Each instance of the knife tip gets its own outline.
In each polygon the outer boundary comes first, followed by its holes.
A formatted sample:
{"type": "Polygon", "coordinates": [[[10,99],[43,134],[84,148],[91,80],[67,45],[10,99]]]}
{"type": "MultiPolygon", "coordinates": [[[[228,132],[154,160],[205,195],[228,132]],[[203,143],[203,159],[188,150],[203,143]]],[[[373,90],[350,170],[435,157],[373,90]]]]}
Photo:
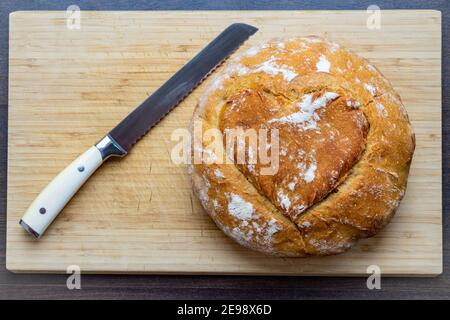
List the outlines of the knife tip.
{"type": "Polygon", "coordinates": [[[250,35],[252,35],[258,31],[258,28],[255,27],[251,25],[244,23],[233,23],[233,24],[229,26],[229,28],[233,28],[231,27],[242,29],[248,33],[250,35]]]}

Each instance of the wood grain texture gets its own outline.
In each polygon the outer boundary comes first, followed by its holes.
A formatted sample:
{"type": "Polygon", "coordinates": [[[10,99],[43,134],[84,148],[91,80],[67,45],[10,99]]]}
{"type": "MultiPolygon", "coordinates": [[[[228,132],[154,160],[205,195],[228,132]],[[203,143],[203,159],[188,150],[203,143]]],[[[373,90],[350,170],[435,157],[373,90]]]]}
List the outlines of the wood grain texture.
{"type": "Polygon", "coordinates": [[[442,272],[441,151],[440,13],[435,11],[400,11],[383,13],[383,28],[376,32],[366,29],[366,12],[225,12],[121,12],[83,12],[81,30],[67,30],[64,12],[16,12],[10,18],[10,33],[8,200],[7,268],[14,271],[63,272],[69,264],[78,264],[84,272],[288,274],[313,275],[364,275],[368,265],[378,264],[386,275],[434,275],[442,272]],[[261,29],[242,49],[261,40],[281,35],[321,34],[350,48],[372,61],[389,78],[404,100],[416,133],[417,147],[406,197],[392,223],[377,237],[362,241],[356,248],[342,256],[301,260],[270,258],[240,247],[224,236],[202,211],[192,193],[185,168],[170,162],[170,150],[177,143],[169,139],[174,129],[187,126],[196,102],[203,89],[203,84],[140,142],[128,157],[120,161],[111,161],[90,180],[59,217],[40,242],[32,241],[16,223],[31,201],[52,177],[76,156],[100,137],[147,95],[153,91],[228,24],[237,20],[255,24],[261,29]]]}

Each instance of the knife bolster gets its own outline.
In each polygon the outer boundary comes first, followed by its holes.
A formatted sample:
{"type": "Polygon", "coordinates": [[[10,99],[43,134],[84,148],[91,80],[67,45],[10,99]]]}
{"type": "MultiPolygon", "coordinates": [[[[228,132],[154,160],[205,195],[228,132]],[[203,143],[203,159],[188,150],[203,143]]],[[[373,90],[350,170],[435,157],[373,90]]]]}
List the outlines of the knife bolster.
{"type": "Polygon", "coordinates": [[[107,159],[112,156],[122,157],[126,155],[127,151],[120,146],[112,137],[108,134],[95,144],[95,147],[100,151],[103,161],[107,159]]]}

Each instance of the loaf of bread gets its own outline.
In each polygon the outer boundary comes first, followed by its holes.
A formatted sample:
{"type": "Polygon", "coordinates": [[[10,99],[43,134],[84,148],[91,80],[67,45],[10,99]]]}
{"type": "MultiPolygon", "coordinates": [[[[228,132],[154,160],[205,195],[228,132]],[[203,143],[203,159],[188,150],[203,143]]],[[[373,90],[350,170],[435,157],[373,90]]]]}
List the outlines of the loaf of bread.
{"type": "Polygon", "coordinates": [[[415,139],[407,114],[399,96],[385,77],[366,60],[336,44],[316,36],[269,41],[239,54],[223,66],[210,82],[194,113],[191,126],[193,141],[191,170],[193,187],[204,208],[222,231],[245,247],[278,256],[301,257],[337,254],[346,251],[359,239],[373,236],[389,223],[404,195],[411,161],[415,146],[415,139]],[[260,140],[256,149],[246,144],[251,130],[259,135],[266,133],[265,143],[260,140]],[[229,132],[241,134],[241,139],[231,143],[229,132]],[[264,150],[271,161],[262,161],[264,150]],[[244,151],[244,157],[239,155],[239,150],[244,151]]]}

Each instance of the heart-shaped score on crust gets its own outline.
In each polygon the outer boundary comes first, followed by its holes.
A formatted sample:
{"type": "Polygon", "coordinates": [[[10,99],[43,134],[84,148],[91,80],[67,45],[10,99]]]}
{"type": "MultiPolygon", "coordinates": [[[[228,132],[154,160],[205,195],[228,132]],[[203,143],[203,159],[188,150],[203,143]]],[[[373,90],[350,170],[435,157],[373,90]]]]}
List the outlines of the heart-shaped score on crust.
{"type": "Polygon", "coordinates": [[[299,93],[294,99],[273,93],[263,88],[243,90],[237,93],[224,105],[220,119],[220,128],[223,134],[225,146],[229,136],[226,132],[232,130],[236,132],[265,132],[270,136],[273,129],[277,130],[278,144],[270,143],[266,147],[267,152],[277,153],[277,167],[268,174],[261,174],[264,165],[260,158],[261,144],[253,146],[241,135],[233,142],[234,163],[250,182],[281,211],[294,221],[308,208],[334,190],[345,178],[364,150],[368,128],[368,123],[363,112],[359,110],[360,102],[323,88],[319,91],[305,93],[303,89],[293,84],[290,91],[299,93]],[[244,143],[245,158],[242,164],[238,162],[238,143],[244,143]]]}
{"type": "Polygon", "coordinates": [[[212,78],[194,113],[191,125],[192,143],[191,173],[194,190],[206,211],[222,231],[245,247],[273,255],[300,257],[341,253],[348,249],[359,239],[375,235],[390,221],[404,194],[415,144],[414,136],[405,110],[399,96],[378,70],[362,58],[335,44],[318,37],[305,37],[264,43],[233,58],[212,78]],[[258,144],[252,145],[247,132],[256,132],[258,144]],[[261,130],[264,139],[260,140],[261,130]],[[271,159],[269,164],[263,160],[271,159]]]}

